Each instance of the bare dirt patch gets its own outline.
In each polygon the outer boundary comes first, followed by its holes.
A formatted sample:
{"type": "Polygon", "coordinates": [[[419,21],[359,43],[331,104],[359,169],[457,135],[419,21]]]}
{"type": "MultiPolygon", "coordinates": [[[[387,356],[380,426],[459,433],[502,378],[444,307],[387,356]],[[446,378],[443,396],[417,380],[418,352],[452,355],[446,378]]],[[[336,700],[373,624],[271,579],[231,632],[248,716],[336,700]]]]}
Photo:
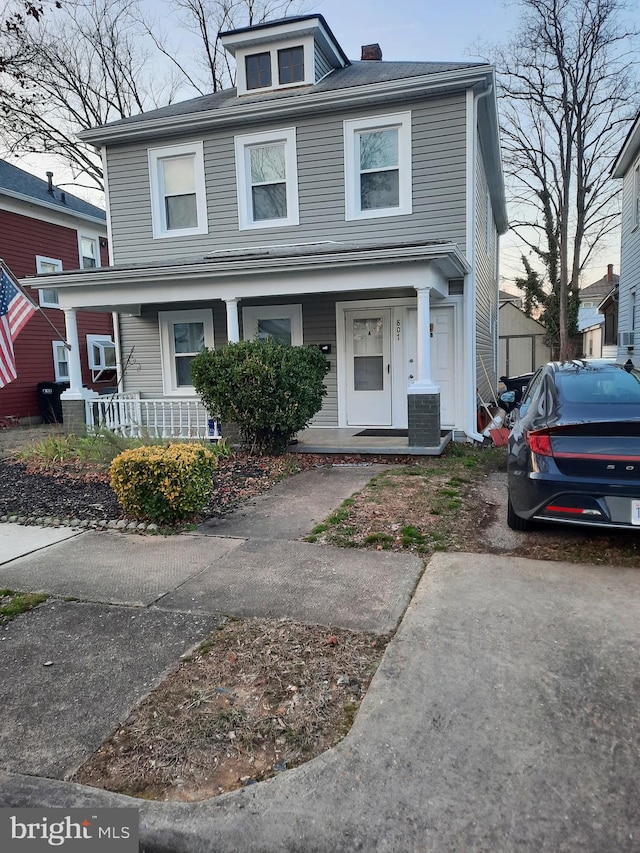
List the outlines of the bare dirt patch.
{"type": "Polygon", "coordinates": [[[168,800],[200,800],[251,784],[309,760],[337,743],[348,730],[390,638],[281,620],[227,620],[196,653],[186,659],[132,714],[73,777],[74,781],[139,797],[168,800]]]}

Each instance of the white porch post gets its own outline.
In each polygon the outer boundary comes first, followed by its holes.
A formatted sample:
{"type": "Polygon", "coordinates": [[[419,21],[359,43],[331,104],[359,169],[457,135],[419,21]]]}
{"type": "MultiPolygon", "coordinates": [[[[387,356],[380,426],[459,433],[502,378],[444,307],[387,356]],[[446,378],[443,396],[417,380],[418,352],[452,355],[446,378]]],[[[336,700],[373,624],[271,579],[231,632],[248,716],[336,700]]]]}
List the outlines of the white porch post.
{"type": "Polygon", "coordinates": [[[64,392],[66,399],[79,399],[83,398],[83,387],[76,313],[76,309],[64,309],[66,336],[67,341],[70,346],[68,361],[70,388],[64,392]]]}
{"type": "Polygon", "coordinates": [[[408,394],[439,394],[439,387],[433,382],[431,372],[431,342],[430,319],[430,300],[431,286],[417,287],[417,361],[416,380],[408,389],[408,394]]]}
{"type": "Polygon", "coordinates": [[[226,299],[227,333],[229,343],[239,342],[240,338],[239,327],[238,298],[234,298],[226,299]]]}

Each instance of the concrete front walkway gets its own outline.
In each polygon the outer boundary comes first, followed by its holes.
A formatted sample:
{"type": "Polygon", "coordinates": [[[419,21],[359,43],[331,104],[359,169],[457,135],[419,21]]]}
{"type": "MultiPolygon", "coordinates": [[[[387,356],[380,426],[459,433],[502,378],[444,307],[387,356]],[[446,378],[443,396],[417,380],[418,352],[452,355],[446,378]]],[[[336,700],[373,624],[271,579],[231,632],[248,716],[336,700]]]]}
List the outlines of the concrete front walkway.
{"type": "Polygon", "coordinates": [[[578,851],[584,853],[640,850],[638,753],[640,693],[639,663],[640,575],[637,570],[582,566],[475,554],[439,554],[430,561],[394,640],[390,644],[348,737],[336,748],[304,766],[257,785],[197,805],[142,802],[70,784],[17,774],[0,775],[0,806],[11,807],[53,805],[61,807],[137,806],[141,812],[141,849],[147,853],[349,853],[357,850],[402,853],[578,851]]]}

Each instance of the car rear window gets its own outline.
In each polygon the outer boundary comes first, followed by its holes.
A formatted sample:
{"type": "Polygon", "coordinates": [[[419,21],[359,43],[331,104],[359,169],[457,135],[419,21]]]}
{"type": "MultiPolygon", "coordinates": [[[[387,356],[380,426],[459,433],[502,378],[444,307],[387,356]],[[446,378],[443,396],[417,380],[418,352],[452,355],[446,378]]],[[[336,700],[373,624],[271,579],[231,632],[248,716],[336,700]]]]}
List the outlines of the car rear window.
{"type": "Polygon", "coordinates": [[[640,376],[635,372],[630,373],[623,369],[602,371],[592,371],[579,369],[575,372],[557,373],[556,382],[561,398],[569,403],[578,403],[601,404],[621,403],[640,404],[640,376]]]}

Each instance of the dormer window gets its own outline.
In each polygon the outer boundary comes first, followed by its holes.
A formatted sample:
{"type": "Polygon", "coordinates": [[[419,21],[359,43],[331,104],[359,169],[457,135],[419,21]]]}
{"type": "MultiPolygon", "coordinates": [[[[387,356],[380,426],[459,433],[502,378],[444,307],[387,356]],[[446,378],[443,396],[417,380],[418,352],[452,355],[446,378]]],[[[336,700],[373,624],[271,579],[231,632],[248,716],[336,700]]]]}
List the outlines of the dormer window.
{"type": "Polygon", "coordinates": [[[299,15],[272,22],[268,22],[225,32],[220,34],[222,45],[235,58],[237,73],[237,96],[241,96],[280,90],[295,86],[316,84],[334,70],[348,65],[349,61],[321,15],[299,15]]]}
{"type": "Polygon", "coordinates": [[[304,81],[305,70],[304,65],[304,48],[301,46],[278,50],[278,63],[279,81],[281,85],[291,84],[304,81]]]}
{"type": "Polygon", "coordinates": [[[246,57],[246,77],[247,89],[255,89],[271,87],[272,80],[271,65],[271,55],[268,51],[263,53],[253,54],[246,57]]]}

